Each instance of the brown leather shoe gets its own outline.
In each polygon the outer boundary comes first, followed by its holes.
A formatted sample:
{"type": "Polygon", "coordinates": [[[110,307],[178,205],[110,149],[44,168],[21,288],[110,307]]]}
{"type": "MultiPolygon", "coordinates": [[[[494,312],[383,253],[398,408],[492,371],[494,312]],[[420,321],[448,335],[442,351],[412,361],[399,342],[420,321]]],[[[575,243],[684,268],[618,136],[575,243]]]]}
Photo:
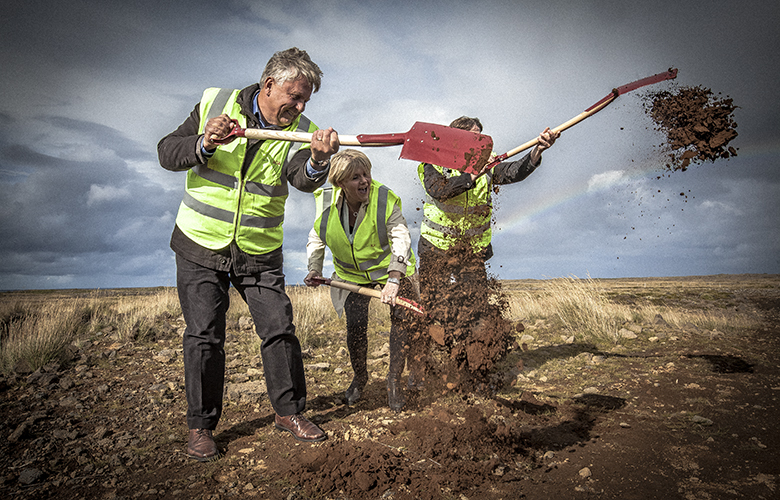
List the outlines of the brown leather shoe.
{"type": "Polygon", "coordinates": [[[189,457],[202,462],[219,459],[219,451],[213,439],[212,430],[206,429],[190,429],[188,436],[188,444],[187,453],[189,457]]]}
{"type": "Polygon", "coordinates": [[[277,414],[275,417],[275,428],[289,432],[298,440],[305,442],[317,442],[326,439],[326,434],[318,427],[307,419],[301,414],[296,414],[283,417],[277,414]]]}

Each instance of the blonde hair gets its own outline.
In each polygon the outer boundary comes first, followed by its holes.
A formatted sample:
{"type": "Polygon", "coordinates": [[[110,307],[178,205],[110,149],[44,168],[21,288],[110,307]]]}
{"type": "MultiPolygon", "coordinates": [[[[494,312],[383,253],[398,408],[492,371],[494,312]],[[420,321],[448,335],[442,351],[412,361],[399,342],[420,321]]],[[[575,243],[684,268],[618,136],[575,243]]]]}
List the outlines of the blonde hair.
{"type": "Polygon", "coordinates": [[[341,187],[344,182],[351,178],[359,167],[363,167],[370,176],[371,170],[371,163],[367,156],[360,151],[353,149],[347,149],[338,152],[331,157],[330,166],[330,170],[328,179],[331,184],[337,187],[341,187]]]}

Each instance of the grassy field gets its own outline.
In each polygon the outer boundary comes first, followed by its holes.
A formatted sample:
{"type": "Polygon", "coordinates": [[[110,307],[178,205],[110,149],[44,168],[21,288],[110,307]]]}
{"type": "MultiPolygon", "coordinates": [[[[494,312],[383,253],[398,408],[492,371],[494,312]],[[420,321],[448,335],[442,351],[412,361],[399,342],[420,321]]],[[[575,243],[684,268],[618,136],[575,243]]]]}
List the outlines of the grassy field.
{"type": "MultiPolygon", "coordinates": [[[[623,341],[620,332],[630,325],[648,323],[658,316],[674,327],[727,331],[756,327],[759,319],[748,311],[740,312],[737,305],[729,302],[730,291],[735,287],[760,290],[778,288],[777,275],[721,275],[697,277],[617,279],[598,279],[570,277],[545,280],[514,280],[501,282],[509,301],[509,308],[504,312],[508,320],[524,323],[527,335],[548,339],[552,336],[593,345],[596,349],[612,349],[623,341]]],[[[148,289],[82,290],[60,290],[8,292],[0,294],[0,368],[6,376],[22,363],[33,371],[50,362],[67,358],[68,347],[108,328],[118,340],[139,342],[151,341],[167,334],[160,326],[165,320],[178,317],[181,313],[175,288],[153,288],[148,289]]],[[[322,347],[329,335],[344,329],[344,318],[338,318],[331,305],[328,288],[287,287],[293,304],[297,332],[304,349],[322,347]]],[[[372,300],[370,333],[389,330],[389,310],[372,300]]],[[[250,314],[246,305],[234,292],[227,317],[235,323],[250,314]]],[[[259,352],[259,339],[251,335],[238,345],[252,354],[259,352]]]]}

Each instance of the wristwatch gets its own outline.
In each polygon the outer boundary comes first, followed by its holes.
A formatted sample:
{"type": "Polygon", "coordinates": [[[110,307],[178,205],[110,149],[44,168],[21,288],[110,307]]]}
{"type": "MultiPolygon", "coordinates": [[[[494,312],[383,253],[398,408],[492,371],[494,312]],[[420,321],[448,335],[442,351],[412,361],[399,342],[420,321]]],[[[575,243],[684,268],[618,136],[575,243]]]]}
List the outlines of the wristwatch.
{"type": "Polygon", "coordinates": [[[310,159],[312,166],[319,168],[322,168],[328,165],[330,161],[330,159],[323,160],[321,161],[317,161],[312,158],[310,159]]]}
{"type": "Polygon", "coordinates": [[[389,283],[392,283],[400,286],[400,279],[391,277],[387,279],[388,284],[389,283]]]}

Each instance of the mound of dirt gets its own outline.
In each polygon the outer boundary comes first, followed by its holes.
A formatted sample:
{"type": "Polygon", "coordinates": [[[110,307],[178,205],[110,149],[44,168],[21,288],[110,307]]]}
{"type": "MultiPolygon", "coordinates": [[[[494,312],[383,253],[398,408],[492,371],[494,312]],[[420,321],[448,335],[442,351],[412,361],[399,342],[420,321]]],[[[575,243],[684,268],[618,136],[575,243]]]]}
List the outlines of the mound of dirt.
{"type": "MultiPolygon", "coordinates": [[[[514,415],[518,410],[504,399],[484,406],[469,406],[458,416],[441,407],[391,423],[387,428],[388,435],[408,436],[409,442],[414,443],[413,449],[383,444],[379,440],[361,439],[352,441],[330,440],[317,447],[302,447],[294,451],[295,459],[290,461],[288,474],[305,486],[304,492],[331,498],[390,498],[399,499],[440,498],[443,491],[491,490],[493,482],[502,485],[502,490],[515,491],[523,476],[512,464],[520,457],[533,463],[537,460],[533,450],[535,437],[527,425],[514,415]],[[391,495],[381,496],[383,491],[391,495]]],[[[575,442],[588,434],[589,422],[572,411],[565,415],[572,418],[565,437],[575,442]]],[[[530,395],[518,403],[538,408],[544,407],[530,395]]],[[[555,407],[548,407],[549,414],[557,416],[555,407]]],[[[534,421],[544,421],[546,417],[537,417],[534,421]]]]}
{"type": "Polygon", "coordinates": [[[737,149],[728,145],[738,134],[736,130],[737,125],[733,118],[733,113],[737,108],[730,97],[716,98],[710,89],[699,86],[680,88],[674,91],[665,90],[645,95],[645,110],[656,124],[656,129],[665,134],[667,142],[663,146],[669,149],[667,169],[685,171],[691,163],[701,163],[737,155],[737,149]]]}

